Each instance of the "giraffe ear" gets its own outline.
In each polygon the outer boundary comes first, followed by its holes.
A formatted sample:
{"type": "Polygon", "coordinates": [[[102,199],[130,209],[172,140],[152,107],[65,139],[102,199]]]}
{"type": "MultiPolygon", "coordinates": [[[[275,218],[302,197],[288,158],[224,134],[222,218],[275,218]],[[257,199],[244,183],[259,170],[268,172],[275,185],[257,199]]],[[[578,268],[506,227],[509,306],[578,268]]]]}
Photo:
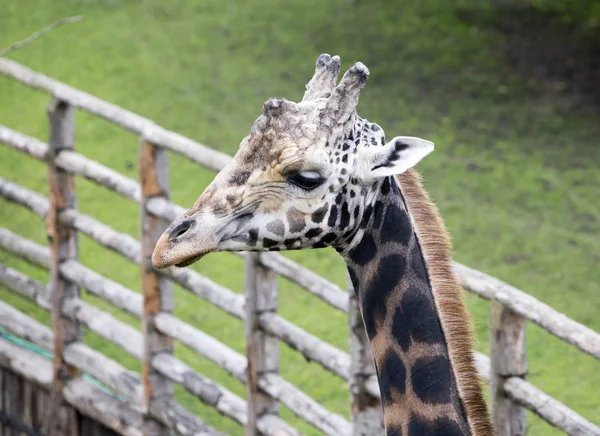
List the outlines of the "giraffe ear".
{"type": "Polygon", "coordinates": [[[384,146],[368,146],[363,149],[364,155],[361,160],[362,164],[359,173],[359,178],[368,183],[384,177],[400,174],[413,167],[426,156],[434,150],[434,144],[430,141],[414,137],[397,136],[384,146]]]}

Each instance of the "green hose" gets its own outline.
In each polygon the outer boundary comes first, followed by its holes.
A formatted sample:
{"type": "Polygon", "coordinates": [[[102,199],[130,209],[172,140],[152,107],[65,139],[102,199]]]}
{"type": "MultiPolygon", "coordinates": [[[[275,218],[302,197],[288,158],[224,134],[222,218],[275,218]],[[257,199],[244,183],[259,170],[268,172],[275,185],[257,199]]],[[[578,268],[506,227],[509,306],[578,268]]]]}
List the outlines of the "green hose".
{"type": "MultiPolygon", "coordinates": [[[[11,333],[0,325],[0,338],[5,340],[18,346],[34,353],[40,355],[49,360],[53,360],[53,353],[35,344],[25,340],[11,333]]],[[[93,384],[103,391],[116,397],[122,401],[126,401],[125,398],[117,394],[112,390],[95,378],[85,373],[83,375],[85,379],[93,384]]]]}

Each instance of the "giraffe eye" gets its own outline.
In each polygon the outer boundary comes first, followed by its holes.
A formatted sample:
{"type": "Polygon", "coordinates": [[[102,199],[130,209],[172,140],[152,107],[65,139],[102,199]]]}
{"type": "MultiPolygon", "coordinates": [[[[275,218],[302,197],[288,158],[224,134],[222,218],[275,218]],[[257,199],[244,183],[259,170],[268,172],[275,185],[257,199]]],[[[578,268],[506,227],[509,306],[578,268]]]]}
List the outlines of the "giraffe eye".
{"type": "Polygon", "coordinates": [[[291,174],[287,179],[287,182],[291,184],[299,187],[307,191],[311,191],[321,185],[325,180],[318,172],[314,171],[300,171],[291,174]]]}

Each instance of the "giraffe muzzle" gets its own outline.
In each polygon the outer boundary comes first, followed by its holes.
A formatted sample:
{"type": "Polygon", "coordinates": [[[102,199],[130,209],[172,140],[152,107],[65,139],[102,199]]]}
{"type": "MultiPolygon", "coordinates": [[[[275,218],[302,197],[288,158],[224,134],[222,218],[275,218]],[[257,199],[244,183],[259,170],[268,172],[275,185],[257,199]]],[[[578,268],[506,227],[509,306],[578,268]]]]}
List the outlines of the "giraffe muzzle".
{"type": "Polygon", "coordinates": [[[152,256],[152,264],[155,268],[162,269],[172,266],[185,267],[197,261],[206,254],[216,250],[220,239],[220,223],[205,217],[192,217],[182,218],[176,220],[166,229],[157,242],[154,248],[152,256]]]}

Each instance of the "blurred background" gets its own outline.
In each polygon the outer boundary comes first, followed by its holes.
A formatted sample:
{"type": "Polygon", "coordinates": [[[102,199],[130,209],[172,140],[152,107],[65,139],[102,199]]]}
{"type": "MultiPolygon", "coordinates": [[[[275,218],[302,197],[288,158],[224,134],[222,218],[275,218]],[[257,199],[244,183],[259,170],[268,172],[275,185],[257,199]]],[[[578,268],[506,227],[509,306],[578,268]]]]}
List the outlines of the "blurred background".
{"type": "MultiPolygon", "coordinates": [[[[165,127],[232,155],[261,110],[262,103],[272,95],[299,101],[314,68],[314,59],[322,52],[341,55],[344,69],[359,59],[368,66],[372,74],[361,96],[358,114],[380,124],[388,135],[417,135],[436,142],[436,151],[419,165],[426,187],[438,205],[453,237],[456,260],[510,283],[595,330],[600,331],[600,5],[594,0],[569,1],[391,0],[256,0],[252,1],[214,0],[67,0],[1,0],[0,5],[0,47],[6,47],[62,17],[84,15],[84,21],[59,28],[8,56],[35,70],[149,118],[165,127]]],[[[528,323],[528,355],[531,381],[596,424],[600,424],[600,368],[598,362],[528,323]]],[[[137,137],[78,110],[76,150],[131,177],[137,178],[137,137]]],[[[289,320],[347,351],[347,317],[288,283],[281,281],[280,313],[289,320]]],[[[47,140],[46,95],[0,76],[0,123],[43,140],[47,140]]],[[[282,375],[335,412],[348,416],[348,386],[282,345],[282,375]]],[[[78,178],[78,199],[81,210],[121,231],[139,237],[138,209],[134,204],[78,178]]],[[[238,350],[244,351],[244,325],[177,288],[175,314],[238,350]]],[[[139,287],[139,269],[80,235],[81,262],[137,291],[139,287]]],[[[215,175],[171,153],[172,199],[188,208],[215,175]]],[[[47,194],[46,165],[0,146],[0,175],[47,194]]],[[[243,292],[243,262],[229,254],[214,254],[192,267],[236,292],[243,292]]],[[[22,208],[0,199],[0,225],[45,244],[44,224],[22,208]]],[[[345,265],[332,249],[285,254],[345,287],[345,265]]],[[[242,396],[246,390],[219,368],[178,347],[177,356],[242,396]]],[[[244,431],[180,390],[177,398],[217,428],[239,436],[244,431]]],[[[468,302],[475,319],[479,351],[487,352],[488,303],[469,294],[468,302]]],[[[140,364],[100,338],[86,332],[86,342],[137,372],[140,364]]],[[[0,287],[0,299],[48,323],[49,315],[0,287]]],[[[0,250],[0,260],[44,281],[48,276],[0,250]]],[[[528,435],[559,434],[531,415],[528,435]]],[[[88,294],[85,298],[137,327],[140,323],[88,294]]],[[[313,428],[298,425],[305,434],[318,434],[313,428]]],[[[282,414],[296,424],[289,411],[282,414]]]]}

